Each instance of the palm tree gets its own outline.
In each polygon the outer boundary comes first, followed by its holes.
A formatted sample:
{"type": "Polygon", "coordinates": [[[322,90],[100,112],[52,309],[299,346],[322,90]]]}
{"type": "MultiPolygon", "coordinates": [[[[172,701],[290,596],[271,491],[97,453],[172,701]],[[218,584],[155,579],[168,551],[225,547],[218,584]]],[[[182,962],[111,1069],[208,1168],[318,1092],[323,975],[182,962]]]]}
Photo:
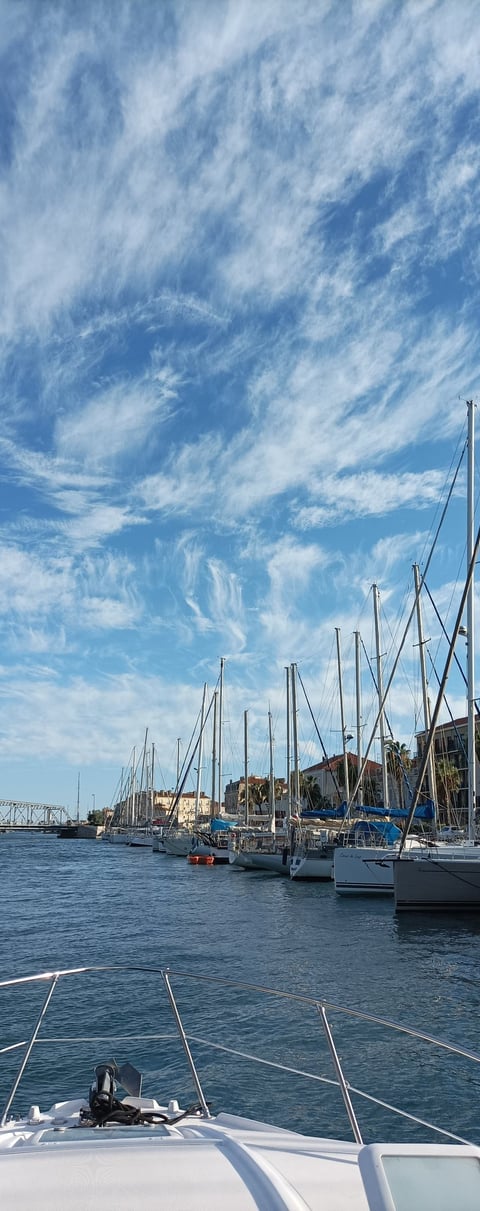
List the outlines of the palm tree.
{"type": "Polygon", "coordinates": [[[410,755],[410,751],[405,744],[404,744],[392,738],[386,741],[387,757],[387,768],[388,772],[396,783],[398,795],[398,805],[403,811],[405,806],[404,785],[406,773],[411,769],[412,763],[410,755]]]}
{"type": "MultiPolygon", "coordinates": [[[[261,782],[257,781],[248,783],[248,796],[249,804],[260,808],[265,804],[270,804],[270,780],[267,778],[261,782]]],[[[275,779],[274,784],[274,795],[275,801],[279,800],[283,795],[285,788],[285,784],[283,779],[275,779]]],[[[240,792],[240,802],[245,803],[245,785],[240,792]]]]}
{"type": "MultiPolygon", "coordinates": [[[[249,778],[248,787],[248,799],[249,807],[259,807],[264,801],[263,793],[265,783],[251,782],[249,778]]],[[[245,804],[246,800],[246,789],[244,784],[240,792],[239,799],[241,803],[245,804]]]]}
{"type": "MultiPolygon", "coordinates": [[[[348,781],[350,791],[355,787],[358,775],[357,762],[349,752],[347,752],[348,781]]],[[[345,769],[343,759],[337,763],[338,764],[335,771],[336,780],[340,788],[345,788],[345,769]]]]}
{"type": "Polygon", "coordinates": [[[447,823],[448,827],[452,827],[452,815],[456,797],[461,785],[461,776],[460,771],[456,765],[445,757],[436,760],[436,771],[437,791],[443,802],[442,806],[445,808],[445,819],[440,823],[447,823]]]}
{"type": "Polygon", "coordinates": [[[300,772],[300,794],[302,799],[306,801],[307,810],[318,810],[326,807],[331,808],[331,801],[322,795],[318,781],[313,775],[307,775],[300,772]]]}

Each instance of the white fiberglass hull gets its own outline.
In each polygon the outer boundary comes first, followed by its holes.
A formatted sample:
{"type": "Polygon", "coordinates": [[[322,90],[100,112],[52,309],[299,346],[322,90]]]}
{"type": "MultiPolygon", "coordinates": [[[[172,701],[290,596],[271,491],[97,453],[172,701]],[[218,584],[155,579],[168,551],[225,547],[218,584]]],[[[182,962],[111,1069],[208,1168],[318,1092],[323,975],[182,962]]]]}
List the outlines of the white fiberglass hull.
{"type": "Polygon", "coordinates": [[[189,854],[192,844],[192,838],[190,833],[183,836],[175,836],[169,837],[167,832],[163,839],[165,847],[165,851],[168,856],[185,857],[189,854]]]}
{"type": "MultiPolygon", "coordinates": [[[[414,1124],[417,1141],[419,1122],[431,1133],[441,1131],[440,1143],[362,1143],[364,1125],[357,1118],[341,1056],[336,1052],[327,1015],[331,1009],[350,1018],[350,1011],[315,996],[290,992],[296,1032],[307,1007],[322,1017],[337,1080],[324,1079],[331,1085],[342,1083],[344,1105],[355,1141],[308,1136],[253,1118],[222,1112],[212,1117],[192,1055],[185,1049],[190,1075],[196,1086],[198,1103],[182,1110],[176,1098],[142,1097],[141,1076],[131,1064],[101,1063],[90,1073],[94,1038],[90,1038],[84,1097],[57,1101],[44,1113],[35,1100],[24,1118],[14,1111],[13,1102],[29,1056],[21,1042],[13,1042],[13,1050],[20,1048],[16,1078],[2,1110],[0,1125],[0,1183],[5,1207],[21,1211],[85,1210],[86,1206],[104,1211],[156,1211],[160,1202],[167,1211],[256,1211],[301,1211],[388,1211],[429,1207],[476,1211],[480,1204],[480,1147],[460,1142],[462,1137],[432,1123],[420,1118],[421,1106],[414,1106],[415,1115],[390,1104],[389,1110],[414,1124]]],[[[221,1050],[232,1057],[256,1058],[237,1049],[241,1040],[233,1027],[225,997],[231,988],[236,1014],[246,992],[280,998],[284,1006],[285,992],[207,975],[208,984],[217,986],[216,1013],[210,1015],[214,1049],[222,1037],[221,1050]]],[[[48,984],[48,991],[30,1040],[32,1050],[58,980],[110,973],[116,983],[119,972],[132,974],[138,1002],[138,968],[93,966],[0,981],[9,990],[8,1019],[10,1024],[13,986],[48,984]]],[[[452,1057],[478,1062],[478,1054],[408,1027],[361,1011],[366,1039],[369,1024],[393,1028],[396,1067],[401,1061],[398,1033],[435,1046],[434,1070],[437,1074],[439,1046],[452,1057]]],[[[172,982],[196,975],[152,967],[149,972],[164,984],[179,1035],[188,1041],[172,982]]],[[[406,1087],[419,1084],[410,1053],[401,1076],[406,1087]]],[[[470,1107],[475,1078],[468,1072],[461,1080],[470,1107]]],[[[235,1103],[236,1081],[229,1065],[230,1088],[222,1093],[235,1103]]],[[[273,1112],[277,1080],[265,1091],[273,1112]]],[[[367,1101],[385,1110],[386,1104],[364,1090],[367,1101]]],[[[310,1094],[313,1119],[318,1112],[318,1091],[310,1094]]],[[[293,1069],[281,1063],[273,1065],[289,1079],[293,1069]]],[[[282,1032],[286,1061],[293,1061],[287,1038],[282,1032]]],[[[74,1085],[78,1086],[79,1057],[75,1054],[74,1085]]],[[[205,989],[205,965],[196,977],[205,989]]],[[[249,1007],[248,1026],[258,1019],[249,1007]]],[[[427,1096],[432,1104],[432,1082],[427,1082],[427,1096]]],[[[145,1044],[150,1037],[136,1034],[132,1036],[145,1044]]],[[[296,1073],[318,1081],[316,1073],[296,1073]]],[[[198,1005],[195,991],[190,1011],[198,1005]]],[[[149,997],[155,1012],[158,998],[149,997]]],[[[18,1027],[25,1031],[23,1012],[18,1027]]],[[[95,991],[95,1011],[98,1005],[98,986],[95,991]]],[[[263,1068],[261,1082],[269,1080],[263,1068]]],[[[283,1096],[280,1111],[286,1114],[283,1096]]]]}
{"type": "Polygon", "coordinates": [[[318,851],[307,852],[306,854],[294,854],[291,860],[290,867],[290,877],[294,879],[309,879],[321,881],[331,881],[334,876],[334,871],[333,867],[334,859],[334,851],[332,846],[326,847],[325,853],[318,851]]]}
{"type": "Polygon", "coordinates": [[[468,856],[466,852],[426,856],[420,855],[403,857],[396,862],[394,868],[395,910],[407,910],[480,911],[480,849],[468,856]]]}
{"type": "Polygon", "coordinates": [[[152,834],[144,834],[132,832],[129,836],[128,842],[129,846],[137,848],[146,848],[152,850],[153,844],[153,839],[152,834]]]}
{"type": "Polygon", "coordinates": [[[126,832],[113,832],[113,831],[104,834],[103,840],[110,844],[116,844],[129,845],[129,833],[125,831],[126,832]]]}
{"type": "Polygon", "coordinates": [[[251,860],[248,868],[266,870],[279,874],[288,876],[290,871],[290,856],[287,846],[285,849],[273,852],[253,852],[249,855],[251,860]]]}
{"type": "Polygon", "coordinates": [[[162,837],[154,835],[153,840],[152,848],[153,852],[166,853],[164,841],[162,837]]]}
{"type": "MultiPolygon", "coordinates": [[[[394,869],[398,854],[398,845],[391,847],[338,847],[335,852],[334,867],[335,889],[339,895],[394,895],[394,869]]],[[[459,855],[467,855],[473,851],[468,845],[456,847],[447,843],[441,843],[427,851],[415,838],[409,838],[406,843],[406,848],[409,853],[416,852],[423,862],[423,855],[435,855],[440,859],[452,857],[455,849],[459,855]]]]}
{"type": "Polygon", "coordinates": [[[229,865],[238,867],[240,869],[249,869],[252,865],[250,852],[246,851],[229,849],[228,856],[229,865]]]}
{"type": "Polygon", "coordinates": [[[337,847],[334,857],[334,871],[335,889],[339,895],[357,895],[362,894],[393,895],[393,864],[398,852],[396,848],[390,851],[384,847],[361,847],[337,847]]]}

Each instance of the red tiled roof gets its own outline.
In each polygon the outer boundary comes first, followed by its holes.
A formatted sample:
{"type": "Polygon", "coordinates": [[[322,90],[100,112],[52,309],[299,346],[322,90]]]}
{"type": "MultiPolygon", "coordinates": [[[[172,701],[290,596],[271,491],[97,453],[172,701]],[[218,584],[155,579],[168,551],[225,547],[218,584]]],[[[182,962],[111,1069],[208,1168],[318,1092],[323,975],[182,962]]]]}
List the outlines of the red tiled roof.
{"type": "MultiPolygon", "coordinates": [[[[302,773],[307,776],[325,770],[337,769],[339,765],[343,764],[343,754],[339,755],[335,755],[321,762],[302,770],[302,773]]],[[[368,774],[381,774],[382,770],[381,764],[367,759],[364,771],[368,774]]],[[[349,752],[348,755],[349,765],[358,767],[358,759],[356,754],[349,752]]]]}

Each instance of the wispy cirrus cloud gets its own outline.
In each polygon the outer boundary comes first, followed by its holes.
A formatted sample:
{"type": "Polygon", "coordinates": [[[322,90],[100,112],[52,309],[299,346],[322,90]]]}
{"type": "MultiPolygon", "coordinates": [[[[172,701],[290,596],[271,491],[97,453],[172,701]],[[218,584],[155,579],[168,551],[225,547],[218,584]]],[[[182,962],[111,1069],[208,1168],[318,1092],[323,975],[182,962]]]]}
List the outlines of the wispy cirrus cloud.
{"type": "MultiPolygon", "coordinates": [[[[353,517],[384,516],[399,508],[426,509],[437,503],[445,493],[446,475],[438,469],[417,473],[405,472],[397,474],[371,471],[359,472],[353,476],[345,475],[320,478],[311,491],[313,497],[317,492],[324,503],[317,505],[306,505],[293,512],[293,520],[299,529],[321,528],[353,517]]],[[[463,485],[456,490],[463,493],[463,485]]]]}
{"type": "Polygon", "coordinates": [[[18,627],[22,633],[28,624],[36,634],[42,621],[44,625],[42,647],[46,649],[46,619],[51,625],[51,650],[56,645],[59,628],[78,629],[78,633],[106,629],[133,628],[139,621],[143,610],[136,589],[133,565],[123,557],[102,557],[86,556],[77,561],[70,556],[36,553],[9,544],[1,546],[2,582],[0,588],[0,618],[9,625],[13,642],[18,627]],[[100,584],[103,593],[97,592],[100,584]]]}
{"type": "MultiPolygon", "coordinates": [[[[5,572],[0,608],[12,664],[10,691],[15,704],[22,644],[27,668],[43,652],[62,669],[65,715],[56,740],[52,684],[45,670],[38,699],[50,724],[32,729],[32,744],[67,753],[67,725],[80,728],[82,698],[97,721],[110,709],[103,757],[123,742],[133,716],[142,713],[141,680],[152,659],[152,632],[163,677],[149,684],[144,709],[173,696],[186,728],[188,688],[200,668],[211,672],[221,650],[232,654],[239,711],[245,685],[261,718],[263,689],[274,697],[281,665],[296,657],[325,678],[334,625],[353,629],[367,601],[369,579],[381,580],[385,606],[392,611],[438,504],[463,423],[463,396],[474,394],[479,372],[476,303],[479,222],[478,121],[480,105],[476,66],[480,45],[475,1],[391,4],[386,0],[344,8],[310,0],[172,4],[107,6],[43,6],[6,4],[7,20],[0,24],[0,165],[2,169],[0,275],[0,531],[5,572]],[[130,663],[133,678],[107,691],[104,671],[130,663]],[[409,534],[407,511],[422,507],[422,533],[414,516],[409,534]],[[84,680],[76,680],[82,653],[84,680]]],[[[443,542],[437,581],[449,583],[459,544],[457,523],[443,542]]]]}
{"type": "Polygon", "coordinates": [[[120,458],[137,453],[149,438],[154,427],[170,416],[172,404],[177,395],[177,377],[165,367],[156,371],[151,378],[134,383],[124,382],[115,382],[99,393],[85,405],[58,419],[55,429],[55,442],[61,458],[67,451],[70,457],[94,466],[110,465],[120,458]]]}

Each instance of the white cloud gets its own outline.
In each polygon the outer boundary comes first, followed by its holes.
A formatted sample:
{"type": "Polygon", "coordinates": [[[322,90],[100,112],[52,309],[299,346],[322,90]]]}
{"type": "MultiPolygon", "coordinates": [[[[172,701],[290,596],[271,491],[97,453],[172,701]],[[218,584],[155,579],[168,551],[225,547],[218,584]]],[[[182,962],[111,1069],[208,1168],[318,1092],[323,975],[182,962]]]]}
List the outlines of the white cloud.
{"type": "MultiPolygon", "coordinates": [[[[382,0],[352,6],[266,0],[165,6],[122,4],[113,23],[105,7],[86,2],[72,23],[70,7],[14,5],[0,31],[7,56],[11,36],[29,69],[11,76],[3,97],[0,283],[2,576],[0,606],[8,650],[18,662],[7,693],[24,696],[35,654],[48,653],[64,671],[60,697],[54,699],[53,672],[40,671],[31,713],[13,709],[11,729],[32,726],[32,752],[68,753],[67,734],[75,731],[81,755],[92,750],[91,711],[105,762],[131,746],[134,719],[157,709],[160,694],[176,705],[169,731],[186,728],[194,677],[222,650],[232,655],[239,701],[249,687],[258,720],[284,662],[297,658],[324,679],[332,705],[334,677],[326,672],[335,624],[353,631],[372,580],[380,581],[385,604],[393,615],[423,533],[399,534],[395,510],[421,507],[426,531],[463,421],[458,395],[474,394],[479,371],[475,290],[478,278],[477,60],[480,44],[475,3],[406,3],[398,10],[382,0]],[[154,630],[162,678],[145,682],[154,630]],[[364,521],[357,549],[347,526],[337,539],[332,523],[364,521]],[[107,686],[102,670],[129,665],[135,673],[107,686]],[[297,536],[313,526],[325,528],[322,546],[297,536]]],[[[439,554],[446,583],[457,555],[455,538],[439,554]]],[[[406,719],[408,694],[402,685],[396,698],[406,719]]]]}
{"type": "Polygon", "coordinates": [[[83,407],[57,421],[55,436],[57,447],[61,457],[77,458],[89,466],[108,466],[117,459],[141,450],[150,437],[153,427],[170,415],[171,401],[176,398],[178,382],[175,375],[167,370],[158,370],[155,374],[153,380],[133,383],[123,382],[113,383],[83,407]]]}
{"type": "MultiPolygon", "coordinates": [[[[58,641],[59,630],[78,628],[78,632],[131,627],[137,624],[142,614],[142,609],[135,585],[134,566],[125,558],[84,556],[77,563],[69,557],[57,556],[47,552],[36,554],[11,545],[0,548],[2,564],[2,579],[0,587],[0,616],[10,624],[12,648],[18,648],[20,636],[28,636],[26,645],[29,650],[36,648],[34,636],[38,636],[37,642],[43,650],[53,650],[58,641]],[[38,623],[48,619],[48,630],[45,622],[42,630],[38,623]]],[[[61,646],[65,647],[65,637],[61,646]]]]}
{"type": "Polygon", "coordinates": [[[148,510],[196,516],[216,495],[217,489],[215,478],[215,462],[222,449],[221,439],[214,434],[198,438],[196,443],[188,443],[172,452],[166,462],[165,471],[151,475],[138,482],[136,486],[136,494],[142,505],[148,510]]]}
{"type": "Polygon", "coordinates": [[[345,475],[335,477],[326,475],[310,487],[313,496],[318,495],[323,503],[319,505],[307,505],[292,511],[295,524],[301,529],[319,528],[356,517],[383,516],[399,508],[425,509],[437,503],[445,493],[446,477],[443,472],[432,470],[416,474],[410,472],[396,473],[360,472],[353,476],[345,475]]]}

